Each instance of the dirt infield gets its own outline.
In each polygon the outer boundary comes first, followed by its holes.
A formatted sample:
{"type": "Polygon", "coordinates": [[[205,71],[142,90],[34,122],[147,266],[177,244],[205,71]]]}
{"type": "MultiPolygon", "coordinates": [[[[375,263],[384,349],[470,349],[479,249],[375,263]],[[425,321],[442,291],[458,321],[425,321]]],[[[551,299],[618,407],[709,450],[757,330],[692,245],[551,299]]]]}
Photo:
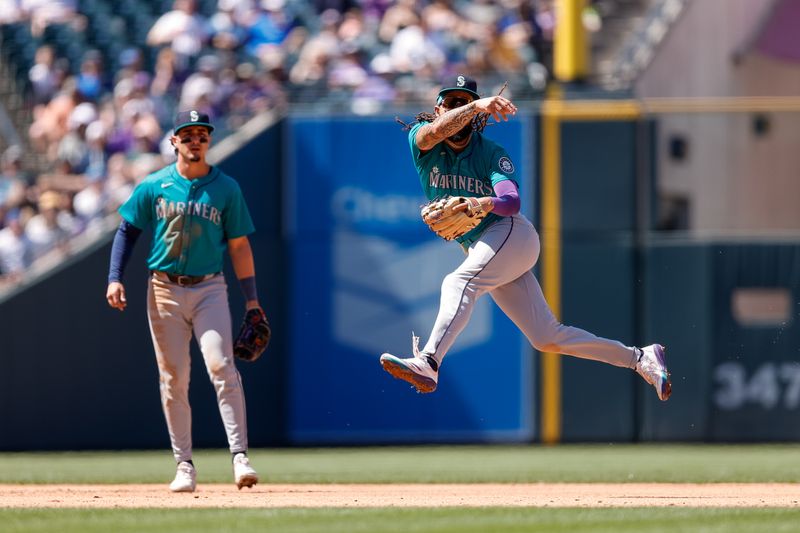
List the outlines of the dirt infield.
{"type": "Polygon", "coordinates": [[[256,508],[287,507],[474,507],[480,506],[551,507],[800,507],[800,485],[792,484],[747,484],[408,484],[376,485],[372,484],[290,485],[275,485],[265,484],[239,491],[231,484],[201,484],[195,493],[171,494],[165,485],[0,485],[0,508],[145,508],[239,507],[256,508]]]}

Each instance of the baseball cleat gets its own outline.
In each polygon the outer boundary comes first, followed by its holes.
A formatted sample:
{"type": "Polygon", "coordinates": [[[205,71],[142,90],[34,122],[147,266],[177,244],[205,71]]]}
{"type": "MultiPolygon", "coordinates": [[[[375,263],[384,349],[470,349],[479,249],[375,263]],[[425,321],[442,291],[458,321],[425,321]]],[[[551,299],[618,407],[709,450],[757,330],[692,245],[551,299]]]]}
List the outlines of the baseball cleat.
{"type": "Polygon", "coordinates": [[[258,483],[258,476],[256,472],[250,465],[248,457],[243,453],[237,453],[233,459],[233,466],[235,482],[238,489],[245,487],[249,488],[258,483]]]}
{"type": "Polygon", "coordinates": [[[667,369],[665,359],[665,348],[659,344],[655,344],[641,348],[641,354],[635,368],[636,372],[640,374],[647,382],[654,386],[660,400],[667,401],[671,394],[671,385],[670,374],[667,369]]]}
{"type": "Polygon", "coordinates": [[[406,381],[415,387],[418,392],[423,393],[430,393],[436,390],[438,379],[438,371],[431,366],[430,360],[430,356],[423,355],[406,359],[402,359],[388,353],[383,353],[380,358],[380,362],[384,370],[396,378],[406,381]]]}
{"type": "Polygon", "coordinates": [[[187,462],[180,462],[177,467],[176,475],[169,487],[172,492],[193,492],[196,487],[196,471],[193,465],[187,462]]]}

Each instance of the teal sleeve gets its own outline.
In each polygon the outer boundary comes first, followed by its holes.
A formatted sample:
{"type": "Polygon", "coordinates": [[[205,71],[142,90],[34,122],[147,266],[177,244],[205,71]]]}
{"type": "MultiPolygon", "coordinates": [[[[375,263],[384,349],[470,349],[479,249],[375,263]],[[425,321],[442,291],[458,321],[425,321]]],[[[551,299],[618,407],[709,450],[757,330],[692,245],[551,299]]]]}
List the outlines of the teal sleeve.
{"type": "Polygon", "coordinates": [[[250,214],[241,191],[237,184],[235,189],[230,196],[228,204],[225,210],[224,227],[226,238],[231,239],[247,235],[254,232],[255,230],[250,214]]]}
{"type": "Polygon", "coordinates": [[[417,145],[417,131],[428,122],[417,122],[408,133],[408,145],[411,149],[411,155],[414,160],[414,165],[418,173],[422,166],[419,161],[422,156],[431,152],[422,153],[422,152],[417,145]]]}
{"type": "Polygon", "coordinates": [[[417,146],[416,141],[416,133],[423,124],[424,123],[418,122],[409,130],[408,139],[411,150],[413,154],[418,154],[420,150],[417,146]]]}
{"type": "Polygon", "coordinates": [[[428,123],[422,122],[417,122],[411,129],[409,132],[408,137],[409,144],[414,161],[417,162],[422,152],[418,147],[416,141],[416,136],[417,132],[421,127],[428,123]]]}
{"type": "Polygon", "coordinates": [[[516,167],[505,149],[498,146],[491,156],[489,173],[492,185],[504,180],[510,180],[518,184],[516,176],[516,167]]]}
{"type": "Polygon", "coordinates": [[[152,220],[153,208],[154,207],[151,190],[149,182],[145,181],[138,184],[129,198],[118,210],[119,214],[129,223],[139,229],[145,229],[152,220]]]}

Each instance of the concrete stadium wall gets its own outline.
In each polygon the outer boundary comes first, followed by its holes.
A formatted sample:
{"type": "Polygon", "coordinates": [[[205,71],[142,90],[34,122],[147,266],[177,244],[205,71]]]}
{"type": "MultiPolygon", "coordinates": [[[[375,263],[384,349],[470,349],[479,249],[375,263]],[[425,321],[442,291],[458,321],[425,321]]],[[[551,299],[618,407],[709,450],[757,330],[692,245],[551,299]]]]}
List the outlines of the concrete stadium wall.
{"type": "MultiPolygon", "coordinates": [[[[800,181],[797,177],[800,166],[800,152],[794,148],[800,141],[800,112],[772,111],[767,108],[760,112],[715,112],[673,113],[659,117],[659,136],[656,148],[660,192],[667,198],[688,199],[688,214],[691,229],[701,231],[800,229],[800,211],[796,207],[796,200],[800,195],[800,181]],[[683,156],[674,158],[671,147],[674,138],[684,141],[683,156]]],[[[797,60],[778,57],[759,46],[759,38],[773,16],[783,15],[772,10],[784,0],[704,0],[691,2],[660,45],[651,63],[636,83],[635,91],[638,98],[659,98],[797,97],[800,87],[800,71],[797,60]]]]}

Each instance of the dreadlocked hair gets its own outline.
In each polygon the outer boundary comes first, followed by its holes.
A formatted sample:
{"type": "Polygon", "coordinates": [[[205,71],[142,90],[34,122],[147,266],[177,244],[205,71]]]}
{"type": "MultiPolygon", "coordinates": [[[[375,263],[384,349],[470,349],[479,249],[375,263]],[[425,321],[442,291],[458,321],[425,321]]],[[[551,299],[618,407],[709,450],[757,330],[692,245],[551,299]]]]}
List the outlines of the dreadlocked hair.
{"type": "MultiPolygon", "coordinates": [[[[428,112],[421,112],[416,115],[414,122],[408,123],[402,121],[399,117],[395,117],[395,121],[403,126],[403,131],[408,131],[417,123],[423,122],[428,123],[433,122],[437,117],[434,113],[428,112]]],[[[479,133],[483,131],[487,124],[489,117],[489,113],[479,113],[473,117],[471,122],[472,130],[479,133]]],[[[508,85],[506,81],[497,95],[501,95],[508,85]]]]}

